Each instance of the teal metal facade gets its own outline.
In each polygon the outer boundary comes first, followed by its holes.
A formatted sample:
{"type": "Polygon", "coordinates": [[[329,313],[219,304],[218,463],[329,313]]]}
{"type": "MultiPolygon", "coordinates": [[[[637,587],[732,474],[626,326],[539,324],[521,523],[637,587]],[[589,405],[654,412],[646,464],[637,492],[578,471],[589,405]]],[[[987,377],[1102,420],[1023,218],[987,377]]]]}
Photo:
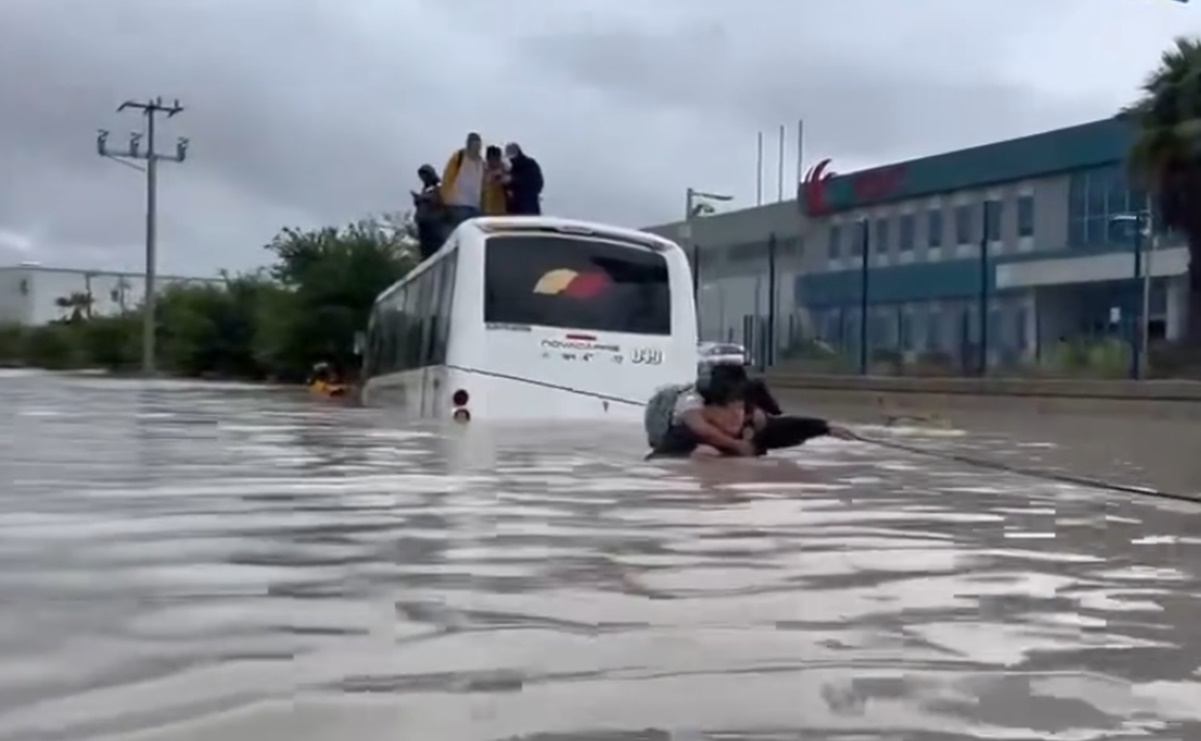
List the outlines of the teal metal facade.
{"type": "MultiPolygon", "coordinates": [[[[1064,226],[1054,232],[1061,237],[1050,243],[1045,235],[1035,235],[1033,252],[1016,253],[1009,249],[990,255],[985,267],[978,257],[954,258],[870,267],[869,302],[873,305],[928,301],[973,299],[980,295],[982,276],[991,294],[996,294],[996,267],[1010,262],[1045,259],[1052,253],[1067,255],[1096,254],[1131,251],[1133,243],[1129,229],[1113,223],[1113,216],[1137,207],[1143,196],[1126,182],[1124,160],[1133,134],[1126,123],[1118,119],[1105,119],[1091,123],[835,177],[821,183],[827,216],[881,205],[967,191],[979,191],[1009,183],[1068,176],[1070,196],[1058,204],[1039,199],[1038,207],[1064,226]],[[870,186],[858,185],[866,179],[870,186]]],[[[796,276],[794,294],[798,308],[817,309],[852,305],[859,301],[861,273],[857,256],[844,254],[844,269],[807,272],[796,276]]],[[[946,208],[938,213],[945,246],[963,242],[954,236],[958,230],[956,209],[946,208]]],[[[981,201],[957,209],[971,209],[971,244],[981,243],[981,201]]],[[[1001,203],[1001,218],[1017,221],[1023,217],[1016,201],[1001,203]]],[[[799,202],[803,210],[807,205],[803,186],[799,202]]]]}
{"type": "MultiPolygon", "coordinates": [[[[833,177],[821,183],[830,212],[836,213],[862,207],[1015,181],[1046,177],[1057,174],[1103,166],[1124,161],[1133,134],[1128,124],[1116,117],[1071,127],[833,177]]],[[[807,204],[803,194],[798,202],[804,209],[807,204]]]]}

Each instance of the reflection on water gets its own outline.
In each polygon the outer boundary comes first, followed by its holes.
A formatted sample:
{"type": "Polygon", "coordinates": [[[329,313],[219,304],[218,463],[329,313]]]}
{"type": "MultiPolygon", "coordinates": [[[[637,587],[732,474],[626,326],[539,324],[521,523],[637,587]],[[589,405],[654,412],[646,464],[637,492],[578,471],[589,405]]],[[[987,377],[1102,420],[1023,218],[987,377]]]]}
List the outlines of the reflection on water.
{"type": "Polygon", "coordinates": [[[642,463],[638,436],[628,430],[402,429],[381,412],[336,406],[286,391],[13,374],[0,379],[0,739],[52,739],[658,740],[1201,738],[1200,641],[1196,618],[1201,545],[1195,508],[973,470],[864,445],[819,441],[792,458],[708,466],[642,463]]]}

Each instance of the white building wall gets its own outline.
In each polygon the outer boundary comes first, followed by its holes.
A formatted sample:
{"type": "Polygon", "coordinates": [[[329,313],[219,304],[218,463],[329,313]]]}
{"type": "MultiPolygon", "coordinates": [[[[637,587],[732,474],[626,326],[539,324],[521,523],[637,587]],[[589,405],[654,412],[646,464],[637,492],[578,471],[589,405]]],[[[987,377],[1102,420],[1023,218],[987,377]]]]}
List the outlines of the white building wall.
{"type": "MultiPolygon", "coordinates": [[[[29,266],[21,266],[14,268],[0,268],[0,321],[32,325],[44,324],[57,319],[66,318],[67,313],[57,305],[57,301],[74,293],[90,293],[93,298],[93,314],[112,314],[137,308],[144,299],[144,280],[139,274],[70,270],[29,266]]],[[[160,276],[156,282],[160,290],[172,284],[202,281],[217,281],[215,279],[174,276],[160,276]]]]}
{"type": "Polygon", "coordinates": [[[1171,278],[1167,282],[1166,321],[1165,333],[1168,340],[1178,340],[1183,338],[1187,319],[1188,283],[1187,274],[1171,278]]]}
{"type": "Polygon", "coordinates": [[[31,283],[29,271],[23,268],[0,269],[0,323],[7,324],[28,324],[31,305],[29,298],[31,283]]]}

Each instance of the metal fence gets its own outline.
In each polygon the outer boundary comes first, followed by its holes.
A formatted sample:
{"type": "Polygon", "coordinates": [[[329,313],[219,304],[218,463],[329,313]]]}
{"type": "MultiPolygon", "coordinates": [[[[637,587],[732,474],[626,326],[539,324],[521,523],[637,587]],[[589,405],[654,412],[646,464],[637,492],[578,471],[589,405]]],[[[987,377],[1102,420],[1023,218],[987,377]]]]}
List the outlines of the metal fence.
{"type": "MultiPolygon", "coordinates": [[[[1119,288],[1119,312],[1109,325],[1090,332],[1049,338],[1037,312],[1014,304],[1014,297],[992,294],[989,278],[992,267],[985,238],[981,240],[980,287],[977,295],[944,302],[928,311],[872,300],[872,269],[865,258],[859,271],[858,291],[841,305],[810,310],[791,291],[801,260],[782,259],[778,241],[772,236],[753,262],[743,261],[731,272],[732,259],[724,265],[691,246],[702,338],[743,344],[758,368],[787,364],[799,371],[827,374],[1132,378],[1201,377],[1201,353],[1150,336],[1145,344],[1139,328],[1146,310],[1145,284],[1136,276],[1119,288]],[[724,287],[742,281],[741,300],[731,300],[724,287]]],[[[861,254],[870,254],[870,245],[864,243],[861,254]]]]}

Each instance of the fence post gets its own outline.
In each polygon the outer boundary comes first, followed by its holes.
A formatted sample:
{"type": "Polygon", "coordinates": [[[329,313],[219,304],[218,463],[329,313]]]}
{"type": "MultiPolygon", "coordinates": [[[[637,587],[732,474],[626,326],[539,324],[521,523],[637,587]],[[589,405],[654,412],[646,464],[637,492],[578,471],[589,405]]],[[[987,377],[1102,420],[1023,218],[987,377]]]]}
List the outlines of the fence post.
{"type": "Polygon", "coordinates": [[[774,365],[776,352],[776,315],[777,293],[777,251],[778,245],[776,236],[774,232],[768,238],[768,302],[769,302],[766,333],[767,337],[766,363],[768,367],[774,365]]]}
{"type": "Polygon", "coordinates": [[[979,375],[984,378],[988,373],[988,357],[989,335],[988,329],[989,311],[989,233],[990,201],[986,199],[983,201],[979,266],[980,277],[979,296],[979,330],[980,344],[978,366],[979,375]]]}
{"type": "Polygon", "coordinates": [[[859,369],[860,375],[868,376],[869,368],[868,336],[869,328],[868,316],[869,300],[869,285],[870,235],[870,221],[865,219],[860,222],[862,231],[861,240],[862,247],[860,277],[860,328],[859,369]]]}

